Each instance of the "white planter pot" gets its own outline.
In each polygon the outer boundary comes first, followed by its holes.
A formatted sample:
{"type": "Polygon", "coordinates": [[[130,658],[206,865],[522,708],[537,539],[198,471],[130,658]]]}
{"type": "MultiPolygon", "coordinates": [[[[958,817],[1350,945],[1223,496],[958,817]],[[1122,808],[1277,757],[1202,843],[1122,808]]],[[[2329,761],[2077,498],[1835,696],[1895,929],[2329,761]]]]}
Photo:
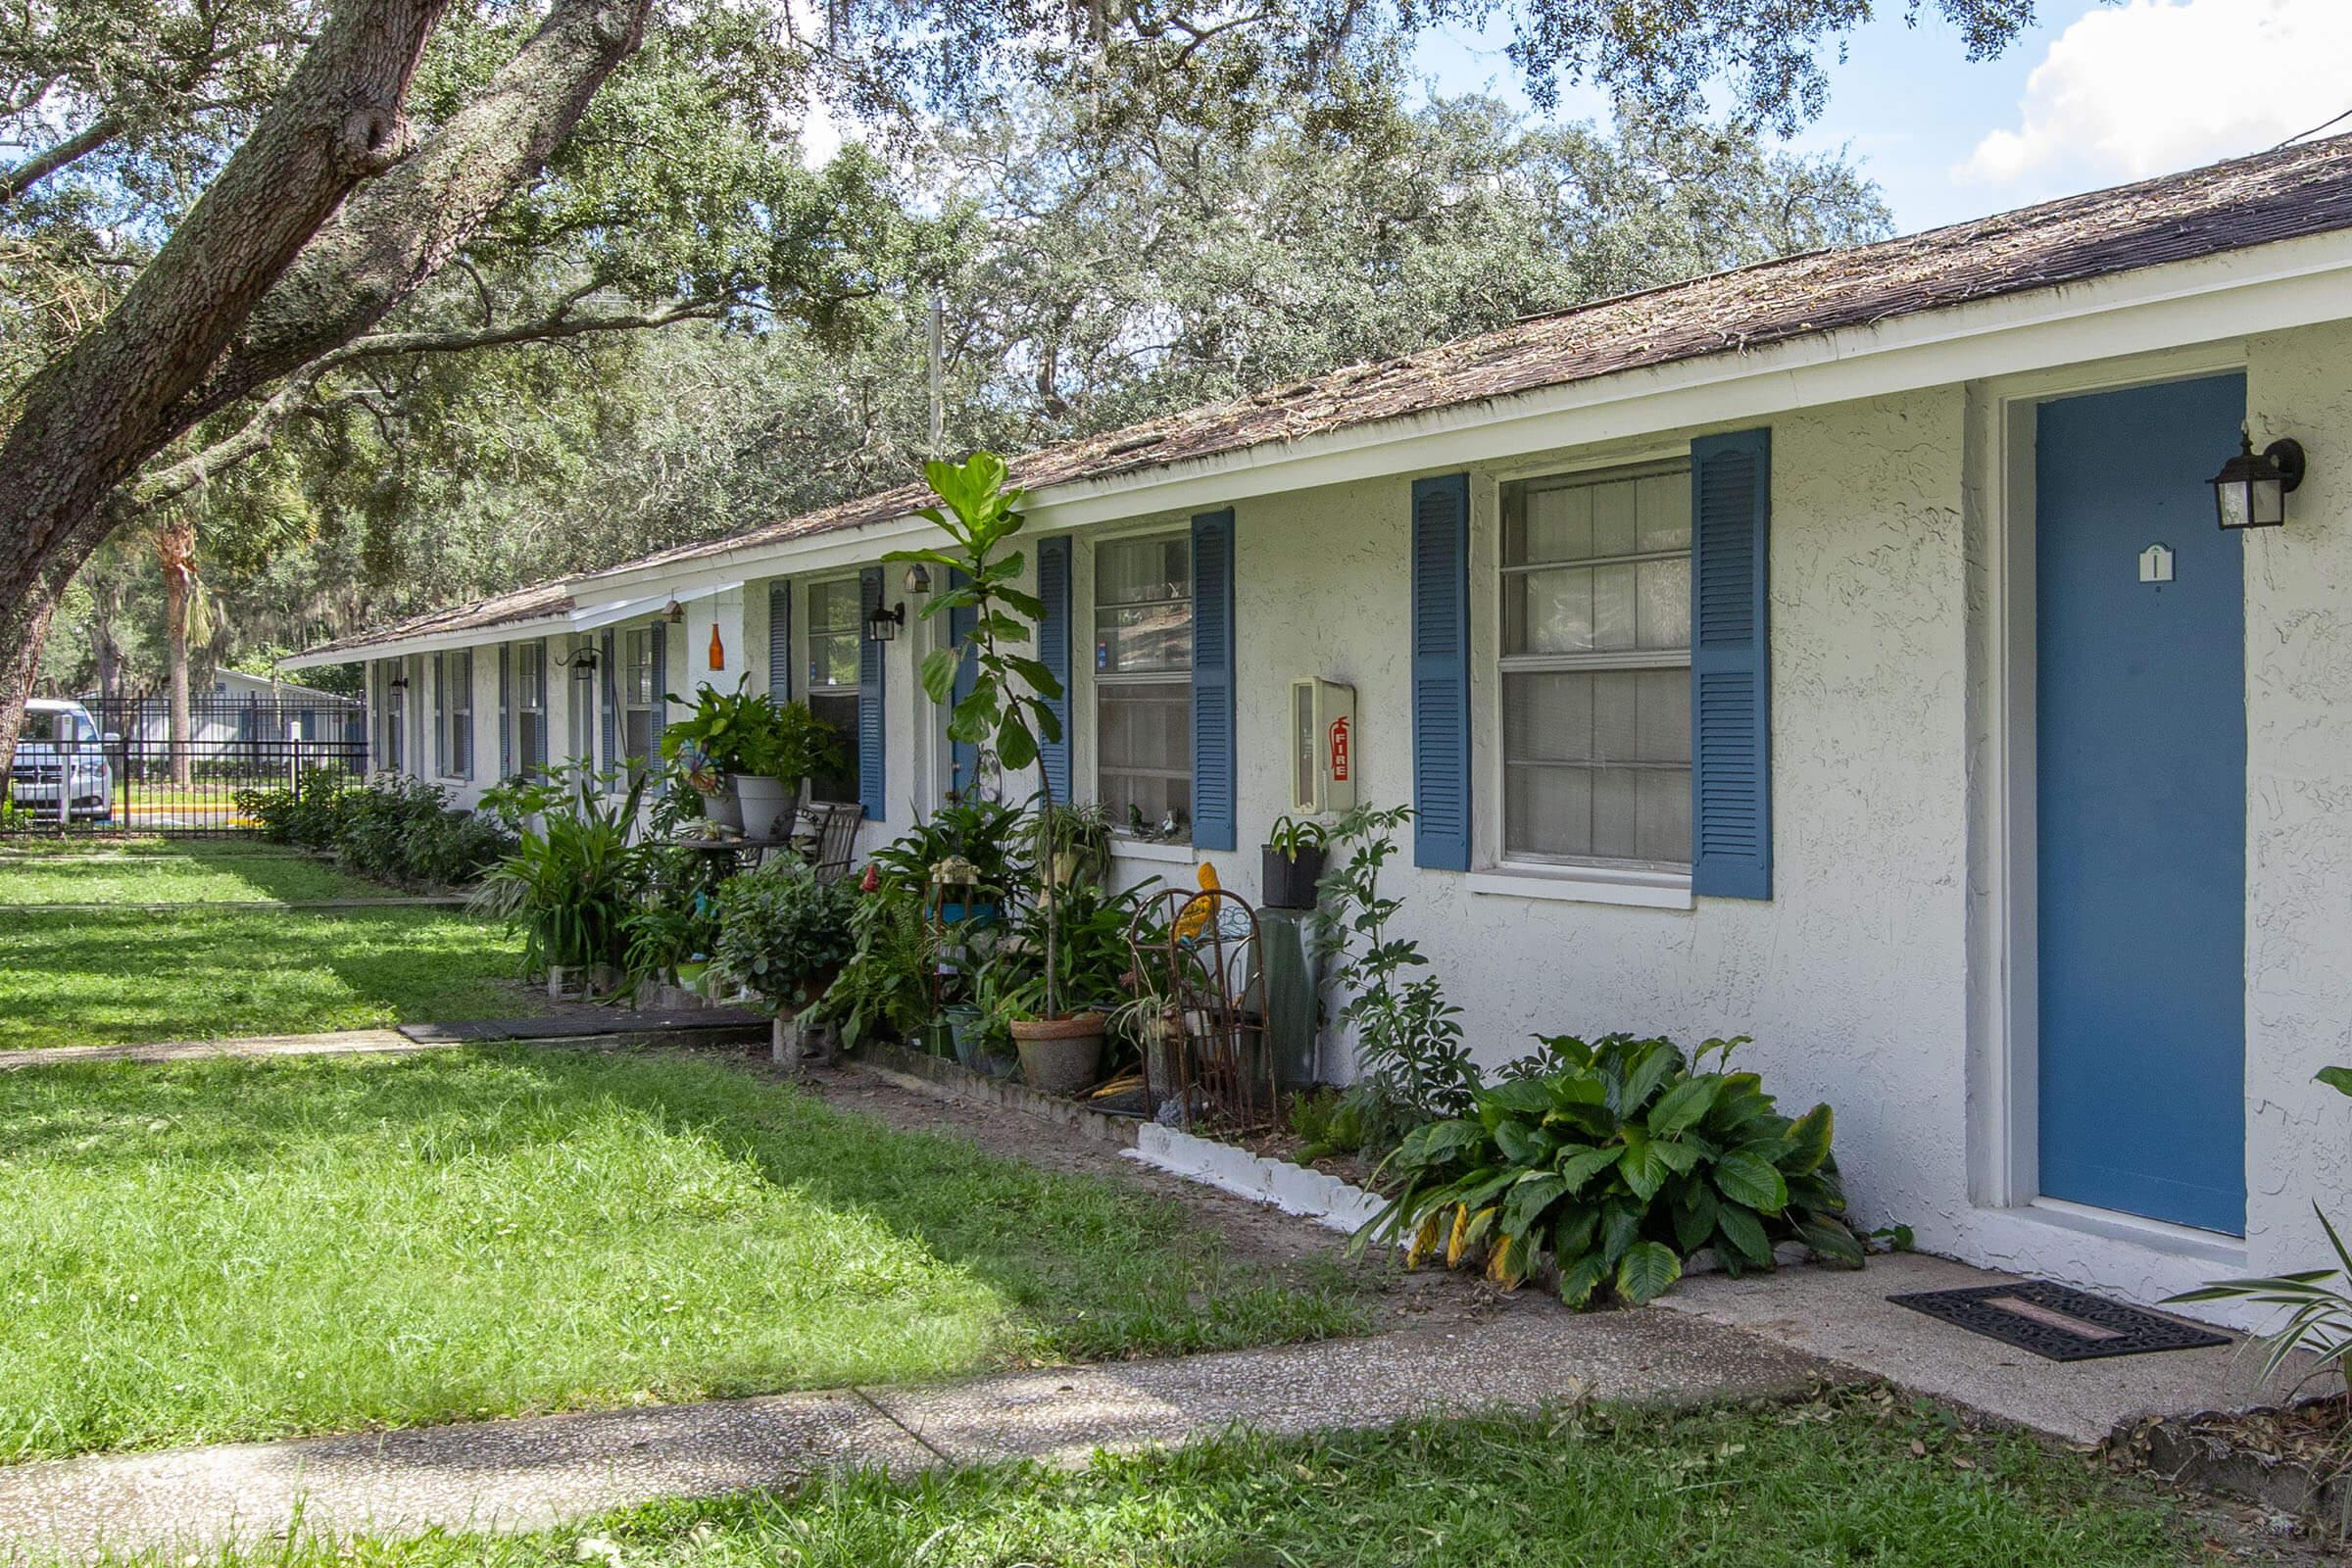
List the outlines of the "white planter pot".
{"type": "MultiPolygon", "coordinates": [[[[737,774],[733,781],[740,811],[740,825],[748,836],[758,838],[780,837],[778,820],[797,803],[798,782],[737,774]]],[[[785,820],[781,825],[783,833],[789,833],[792,824],[785,820]]]]}

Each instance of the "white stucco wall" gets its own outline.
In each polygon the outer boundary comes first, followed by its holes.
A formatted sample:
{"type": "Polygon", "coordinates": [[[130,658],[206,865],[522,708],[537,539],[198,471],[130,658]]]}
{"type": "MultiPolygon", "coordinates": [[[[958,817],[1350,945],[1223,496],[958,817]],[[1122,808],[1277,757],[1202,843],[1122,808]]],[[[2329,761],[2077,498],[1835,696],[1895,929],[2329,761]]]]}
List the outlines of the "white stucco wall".
{"type": "Polygon", "coordinates": [[[2325,1266],[2334,1262],[2311,1208],[2317,1200],[2342,1227],[2352,1209],[2352,1102],[2310,1080],[2320,1066],[2352,1062],[2352,323],[2256,339],[2249,352],[2249,422],[2257,448],[2283,435],[2300,439],[2310,459],[2309,476],[2289,501],[2288,526],[2247,538],[2248,844],[2247,977],[2248,1251],[2260,1270],[2325,1266]]]}
{"type": "MultiPolygon", "coordinates": [[[[1458,874],[1413,869],[1407,840],[1389,876],[1406,903],[1400,924],[1437,965],[1478,1058],[1491,1066],[1525,1053],[1534,1033],[1665,1032],[1692,1045],[1712,1035],[1753,1034],[1741,1057],[1796,1111],[1826,1099],[1838,1110],[1838,1150],[1868,1224],[1897,1217],[1946,1241],[1939,1211],[1965,1190],[1963,635],[1960,399],[1956,388],[1775,420],[1772,558],[1775,900],[1706,900],[1680,911],[1471,892],[1458,874]]],[[[1359,798],[1389,804],[1411,799],[1407,482],[1380,480],[1237,504],[1241,849],[1213,857],[1226,883],[1254,895],[1264,830],[1286,809],[1287,681],[1310,673],[1355,686],[1359,798]]],[[[1495,486],[1474,483],[1472,608],[1483,662],[1493,651],[1495,486]]],[[[1489,723],[1476,740],[1481,768],[1491,765],[1489,723]]],[[[1561,466],[1585,466],[1601,454],[1562,455],[1561,466]]]]}
{"type": "MultiPolygon", "coordinates": [[[[2243,1249],[2036,1209],[2001,1186],[2002,1114],[2012,1108],[1996,1003],[2003,959],[1990,920],[2003,851],[1994,778],[2005,715],[1997,683],[2001,486],[1988,459],[1988,409],[2013,392],[1954,385],[1773,417],[1771,575],[1774,898],[1654,908],[1474,890],[1470,877],[1412,868],[1408,836],[1390,873],[1407,934],[1435,960],[1478,1058],[1492,1066],[1524,1052],[1537,1032],[1753,1035],[1740,1056],[1793,1113],[1826,1099],[1838,1111],[1837,1147],[1862,1226],[1906,1222],[1929,1249],[2152,1299],[2237,1268],[2277,1270],[2326,1261],[2311,1200],[2338,1207],[2352,1177],[2352,1104],[2309,1081],[2317,1067],[2352,1056],[2352,323],[2200,351],[2205,365],[2244,364],[2256,439],[2297,435],[2314,459],[2285,529],[2247,538],[2248,835],[2247,1044],[2248,1231],[2243,1249]]],[[[1408,479],[1390,477],[1267,496],[1235,493],[1240,848],[1211,858],[1226,885],[1255,896],[1262,835],[1287,808],[1287,683],[1312,673],[1355,687],[1358,792],[1381,804],[1410,801],[1408,479]]],[[[1473,611],[1481,815],[1494,819],[1492,672],[1498,482],[1502,477],[1673,455],[1697,431],[1676,430],[1607,448],[1522,457],[1473,478],[1473,611]]],[[[903,832],[945,783],[944,740],[915,671],[938,633],[909,603],[909,626],[885,652],[888,764],[885,816],[860,834],[861,850],[903,832]]],[[[1088,536],[1073,560],[1073,771],[1079,798],[1093,797],[1088,536]]],[[[728,647],[765,686],[766,583],[753,582],[721,612],[728,647]]],[[[710,617],[696,605],[671,646],[672,691],[702,679],[710,617]]],[[[1190,878],[1190,852],[1157,848],[1121,858],[1124,877],[1190,878]]],[[[414,690],[412,758],[430,766],[429,690],[414,690]]],[[[563,672],[551,668],[552,753],[570,750],[563,672]]],[[[495,654],[476,655],[480,722],[495,722],[495,654]]],[[[1181,514],[1123,519],[1105,531],[1184,524],[1181,514]]],[[[2070,391],[2098,385],[2098,367],[2066,373],[2070,391]]],[[[1331,1039],[1325,1061],[1344,1071],[1348,1043],[1331,1039]]]]}

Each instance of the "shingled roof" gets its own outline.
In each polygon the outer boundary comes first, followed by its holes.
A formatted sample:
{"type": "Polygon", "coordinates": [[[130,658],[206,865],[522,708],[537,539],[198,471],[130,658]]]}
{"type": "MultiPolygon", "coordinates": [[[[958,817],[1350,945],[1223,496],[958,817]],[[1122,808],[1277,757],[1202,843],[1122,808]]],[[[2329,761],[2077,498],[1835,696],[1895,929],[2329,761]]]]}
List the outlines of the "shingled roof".
{"type": "Polygon", "coordinates": [[[355,651],[385,643],[474,630],[482,630],[565,614],[574,607],[574,600],[562,578],[535,584],[474,602],[430,611],[386,626],[303,650],[305,661],[347,650],[355,651]]]}
{"type": "MultiPolygon", "coordinates": [[[[1583,305],[1392,359],[1348,367],[1308,380],[1039,450],[1013,461],[1015,480],[1032,490],[1082,480],[1097,480],[1395,418],[1472,405],[1629,370],[1740,352],[1839,329],[2352,226],[2352,136],[2340,136],[2043,204],[1868,246],[1807,253],[1583,305]]],[[[892,520],[928,499],[917,482],[725,536],[673,548],[607,568],[632,571],[892,520]]],[[[369,642],[419,634],[405,626],[370,635],[369,642]]]]}

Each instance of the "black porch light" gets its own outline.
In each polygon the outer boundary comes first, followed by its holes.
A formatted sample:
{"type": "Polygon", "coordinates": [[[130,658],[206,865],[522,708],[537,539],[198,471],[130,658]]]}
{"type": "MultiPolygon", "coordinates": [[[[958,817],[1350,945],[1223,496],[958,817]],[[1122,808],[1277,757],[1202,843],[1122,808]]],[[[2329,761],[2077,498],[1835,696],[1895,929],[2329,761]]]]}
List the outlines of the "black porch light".
{"type": "Polygon", "coordinates": [[[555,661],[559,666],[569,670],[573,679],[584,683],[593,680],[598,664],[598,656],[593,647],[578,648],[569,658],[559,658],[555,661]]]}
{"type": "Polygon", "coordinates": [[[2306,458],[2300,443],[2290,438],[2274,441],[2258,454],[2252,447],[2250,435],[2241,430],[2241,452],[2228,461],[2210,482],[2214,486],[2219,523],[2224,530],[2278,526],[2284,522],[2284,496],[2299,487],[2306,472],[2306,458]]]}
{"type": "Polygon", "coordinates": [[[905,622],[905,606],[903,602],[894,608],[878,605],[865,615],[864,624],[867,639],[879,643],[888,643],[895,640],[898,630],[905,622]]]}

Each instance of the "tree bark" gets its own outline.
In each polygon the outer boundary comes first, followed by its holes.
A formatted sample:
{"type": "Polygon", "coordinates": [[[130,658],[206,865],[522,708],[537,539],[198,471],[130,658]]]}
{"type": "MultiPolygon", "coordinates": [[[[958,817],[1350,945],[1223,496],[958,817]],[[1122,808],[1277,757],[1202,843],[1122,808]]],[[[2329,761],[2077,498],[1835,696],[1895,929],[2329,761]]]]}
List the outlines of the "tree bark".
{"type": "Polygon", "coordinates": [[[652,0],[558,0],[546,23],[476,100],[457,112],[413,159],[400,112],[416,61],[447,0],[341,0],[284,90],[113,313],[24,388],[20,417],[0,447],[0,667],[18,671],[0,684],[0,768],[9,763],[23,720],[23,685],[65,585],[121,514],[106,502],[136,470],[203,416],[352,340],[435,271],[509,193],[534,175],[607,77],[638,43],[652,0]]]}
{"type": "Polygon", "coordinates": [[[434,274],[512,192],[536,174],[579,119],[601,84],[640,41],[651,0],[557,0],[545,24],[475,98],[456,113],[403,166],[356,192],[320,230],[256,311],[228,357],[196,392],[187,411],[191,419],[211,414],[368,331],[419,284],[434,274]]]}
{"type": "MultiPolygon", "coordinates": [[[[357,182],[391,166],[408,142],[400,112],[418,58],[446,0],[340,0],[272,106],[108,316],[25,384],[16,402],[21,413],[0,447],[0,662],[27,671],[66,582],[106,533],[103,498],[187,424],[172,414],[223,353],[252,311],[357,182]]],[[[0,764],[12,760],[24,708],[0,692],[0,764]]]]}

